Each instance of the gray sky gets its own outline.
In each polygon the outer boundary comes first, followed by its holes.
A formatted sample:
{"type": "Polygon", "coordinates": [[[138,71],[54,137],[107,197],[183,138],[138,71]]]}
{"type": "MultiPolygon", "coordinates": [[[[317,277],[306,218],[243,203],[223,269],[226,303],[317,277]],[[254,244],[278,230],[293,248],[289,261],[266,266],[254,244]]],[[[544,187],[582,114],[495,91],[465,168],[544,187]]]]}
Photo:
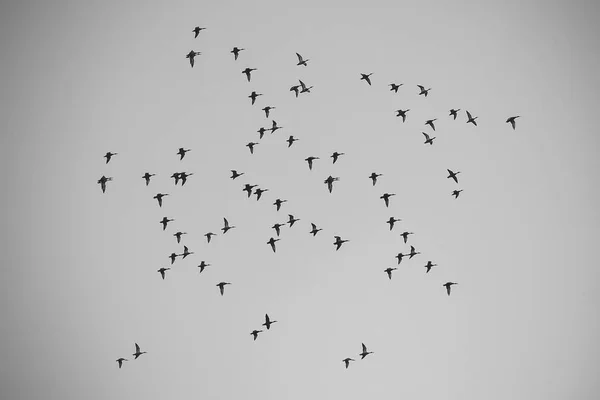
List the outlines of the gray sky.
{"type": "Polygon", "coordinates": [[[14,2],[0,6],[1,106],[4,195],[0,199],[4,215],[0,315],[0,389],[6,399],[147,399],[204,397],[212,399],[397,398],[430,399],[593,399],[598,389],[598,269],[591,252],[600,236],[596,113],[600,104],[598,5],[593,2],[401,2],[211,2],[14,2]],[[168,253],[183,251],[171,234],[178,230],[189,232],[183,241],[196,254],[176,262],[163,282],[156,270],[168,266],[168,253]],[[398,234],[405,230],[416,232],[409,240],[423,254],[403,261],[390,282],[382,270],[396,263],[395,254],[409,250],[398,234]],[[264,138],[251,156],[244,144],[258,140],[257,128],[271,125],[259,108],[276,105],[272,117],[285,128],[264,138]],[[267,246],[274,222],[284,222],[289,212],[302,220],[292,228],[284,227],[276,254],[267,246]],[[237,228],[207,244],[202,234],[220,229],[224,216],[237,228]],[[358,355],[362,341],[375,353],[345,370],[341,359],[358,355]],[[424,120],[437,117],[434,146],[423,146],[424,120]],[[263,322],[266,312],[279,322],[253,342],[249,333],[263,322]],[[240,191],[244,182],[270,189],[259,202],[240,191]],[[455,122],[448,115],[449,108],[467,109],[478,117],[478,127],[467,125],[464,110],[455,122]],[[118,369],[114,359],[132,357],[135,341],[148,353],[118,369]],[[288,90],[299,78],[315,88],[296,99],[288,90]],[[177,170],[195,173],[184,187],[174,185],[168,176],[177,170]],[[104,196],[95,181],[102,175],[114,177],[104,196]],[[330,174],[341,178],[330,195],[322,181],[330,174]],[[192,70],[184,55],[191,50],[202,51],[192,70]],[[446,178],[446,168],[461,171],[459,186],[446,178]],[[394,115],[397,108],[411,108],[405,125],[394,115]],[[379,197],[383,192],[397,193],[387,210],[379,197]],[[333,234],[352,240],[334,252],[333,234]],[[146,170],[158,174],[147,188],[140,177],[146,170]],[[161,210],[152,198],[157,192],[169,193],[161,210]],[[403,219],[391,234],[385,221],[391,216],[403,219]],[[308,67],[296,67],[296,51],[310,59],[308,67]],[[441,285],[447,281],[459,282],[449,298],[441,285]],[[175,153],[180,146],[193,149],[181,163],[175,153]],[[385,174],[374,188],[367,177],[373,171],[385,174]],[[253,107],[247,97],[253,89],[264,94],[253,107]],[[321,157],[310,172],[303,159],[311,155],[321,157]],[[165,215],[176,220],[163,232],[158,221],[165,215]],[[240,71],[247,67],[257,68],[249,84],[240,71]],[[373,72],[371,88],[359,79],[361,72],[373,72]],[[271,204],[277,196],[288,200],[278,213],[271,204]],[[235,62],[229,52],[234,45],[246,49],[235,62]],[[429,97],[418,96],[417,84],[432,87],[429,97]],[[221,281],[232,282],[221,298],[215,285],[221,281]],[[333,166],[329,157],[333,150],[347,153],[333,166]],[[308,234],[311,221],[324,229],[314,238],[308,234]],[[229,180],[230,168],[247,173],[236,181],[229,180]],[[191,31],[195,25],[209,28],[195,40],[191,31]],[[108,150],[119,153],[107,166],[102,157],[108,150]],[[202,259],[213,264],[200,275],[196,267],[202,259]],[[396,95],[388,91],[389,82],[404,83],[396,95]],[[504,120],[520,114],[515,132],[504,120]],[[291,134],[301,139],[288,150],[285,139],[291,134]],[[430,259],[439,266],[426,275],[423,266],[430,259]],[[465,191],[455,201],[449,193],[458,186],[465,191]]]}

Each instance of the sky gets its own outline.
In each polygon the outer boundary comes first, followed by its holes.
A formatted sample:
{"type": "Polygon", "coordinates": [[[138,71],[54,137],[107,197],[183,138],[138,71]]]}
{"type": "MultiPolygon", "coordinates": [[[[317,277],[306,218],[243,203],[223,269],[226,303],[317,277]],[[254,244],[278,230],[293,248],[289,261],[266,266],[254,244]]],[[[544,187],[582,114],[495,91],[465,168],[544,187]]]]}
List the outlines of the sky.
{"type": "Polygon", "coordinates": [[[427,399],[595,399],[599,388],[599,277],[593,249],[600,237],[599,144],[594,116],[600,105],[598,2],[332,1],[113,2],[15,1],[0,4],[1,91],[3,212],[2,275],[0,282],[0,391],[6,399],[149,399],[202,397],[211,399],[398,398],[427,399]],[[301,221],[282,230],[275,254],[266,243],[274,234],[272,224],[286,222],[289,213],[301,221]],[[183,243],[195,254],[175,262],[163,281],[156,270],[169,266],[168,254],[182,252],[183,243]],[[437,117],[434,146],[423,145],[424,121],[437,117]],[[258,202],[241,191],[245,182],[269,189],[258,202]],[[256,131],[274,119],[284,128],[259,140],[256,131]],[[253,341],[250,331],[261,328],[265,312],[278,322],[253,341]],[[314,89],[296,98],[289,90],[300,78],[314,89]],[[411,243],[421,254],[396,266],[396,253],[409,251],[411,243]],[[171,173],[194,172],[184,187],[172,184],[171,173]],[[322,181],[330,175],[340,178],[330,195],[322,181]],[[185,55],[191,50],[202,52],[192,69],[185,55]],[[97,182],[102,175],[113,177],[103,195],[97,182]],[[225,216],[236,228],[222,236],[220,230],[225,216]],[[398,108],[411,109],[404,124],[394,113],[398,108]],[[333,235],[351,240],[335,252],[333,235]],[[379,197],[386,192],[396,193],[387,209],[379,197]],[[477,126],[467,125],[464,109],[478,117],[477,126]],[[447,178],[447,168],[460,172],[458,185],[447,178]],[[418,95],[417,84],[433,88],[427,98],[418,95]],[[145,171],[157,174],[147,188],[141,178],[145,171]],[[360,361],[361,342],[375,353],[360,361]],[[297,66],[296,51],[310,60],[307,67],[297,66]],[[386,220],[391,216],[402,219],[390,233],[386,220]],[[308,233],[311,221],[323,229],[315,238],[308,233]],[[181,162],[176,154],[179,146],[192,149],[181,162]],[[148,353],[133,360],[134,342],[148,353]],[[247,96],[254,90],[263,94],[253,106],[247,96]],[[163,231],[159,222],[165,216],[176,220],[163,231]],[[236,62],[230,52],[234,46],[245,48],[236,62]],[[278,213],[272,203],[276,198],[288,199],[278,213]],[[167,192],[162,209],[151,197],[167,192]],[[462,109],[456,122],[447,115],[450,108],[462,109]],[[383,174],[375,187],[368,177],[373,171],[383,174]],[[520,114],[514,132],[505,119],[520,114]],[[329,157],[334,151],[345,153],[334,166],[329,157]],[[179,246],[172,234],[179,230],[187,233],[179,246]],[[360,80],[360,73],[371,73],[372,87],[360,80]],[[231,168],[246,173],[234,181],[229,178],[231,168]],[[240,71],[256,67],[250,83],[240,71]],[[320,157],[310,172],[304,158],[320,157]],[[458,282],[448,297],[442,283],[458,282]],[[403,83],[397,94],[389,91],[390,82],[403,83]],[[300,139],[289,149],[285,141],[290,134],[300,139]],[[202,234],[210,231],[218,233],[208,245],[202,234]],[[439,265],[426,274],[423,266],[430,260],[439,265]],[[109,151],[119,153],[106,165],[103,155],[109,151]],[[231,282],[220,297],[216,283],[231,282]],[[200,274],[197,266],[203,260],[212,265],[200,274]],[[259,141],[252,156],[244,144],[259,141]],[[260,109],[275,105],[269,120],[260,109]],[[415,232],[404,245],[400,232],[415,232]],[[390,280],[382,270],[398,266],[390,280]],[[207,27],[194,40],[193,27],[207,27]],[[357,359],[345,370],[342,358],[357,359]],[[464,190],[456,200],[450,194],[457,188],[464,190]],[[119,370],[116,358],[129,358],[119,370]]]}

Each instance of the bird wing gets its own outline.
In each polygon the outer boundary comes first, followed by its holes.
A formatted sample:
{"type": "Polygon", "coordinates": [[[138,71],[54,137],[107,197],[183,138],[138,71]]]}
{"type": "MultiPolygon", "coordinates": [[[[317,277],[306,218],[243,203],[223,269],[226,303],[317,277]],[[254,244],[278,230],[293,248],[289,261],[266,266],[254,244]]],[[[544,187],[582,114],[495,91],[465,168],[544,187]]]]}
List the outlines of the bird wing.
{"type": "Polygon", "coordinates": [[[416,85],[420,88],[421,91],[425,91],[425,90],[424,86],[420,85],[416,85]]]}
{"type": "Polygon", "coordinates": [[[511,119],[510,122],[514,131],[516,123],[515,119],[511,119]]]}
{"type": "Polygon", "coordinates": [[[468,119],[472,119],[472,117],[469,111],[466,111],[466,113],[468,117],[468,119]]]}
{"type": "Polygon", "coordinates": [[[139,353],[140,352],[140,348],[138,344],[136,343],[135,342],[136,352],[137,353],[139,353]]]}
{"type": "Polygon", "coordinates": [[[316,230],[317,228],[315,224],[313,223],[311,223],[312,229],[312,230],[316,230]]]}
{"type": "Polygon", "coordinates": [[[296,53],[296,54],[298,58],[299,63],[302,63],[303,61],[303,60],[302,56],[298,53],[296,53]]]}
{"type": "Polygon", "coordinates": [[[227,219],[225,217],[224,219],[224,227],[227,227],[225,228],[229,227],[229,224],[227,219]]]}
{"type": "Polygon", "coordinates": [[[446,285],[447,294],[450,295],[451,287],[451,285],[446,284],[445,287],[446,285]]]}
{"type": "Polygon", "coordinates": [[[364,343],[360,343],[362,344],[362,348],[364,354],[365,353],[367,352],[367,349],[364,343]]]}
{"type": "Polygon", "coordinates": [[[302,87],[302,90],[306,90],[306,86],[300,79],[299,81],[302,87]]]}
{"type": "Polygon", "coordinates": [[[427,133],[423,132],[422,133],[425,137],[427,142],[428,141],[430,140],[430,137],[427,133]]]}

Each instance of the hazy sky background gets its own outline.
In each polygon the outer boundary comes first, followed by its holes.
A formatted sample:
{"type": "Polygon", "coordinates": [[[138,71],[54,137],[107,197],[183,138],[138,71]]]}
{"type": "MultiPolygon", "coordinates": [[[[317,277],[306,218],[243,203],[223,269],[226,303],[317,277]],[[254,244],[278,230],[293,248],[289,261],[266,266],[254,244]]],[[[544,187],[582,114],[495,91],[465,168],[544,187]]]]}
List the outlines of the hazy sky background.
{"type": "Polygon", "coordinates": [[[599,273],[593,250],[600,238],[597,111],[600,105],[598,2],[330,1],[281,2],[13,2],[0,6],[1,96],[4,224],[0,313],[0,397],[8,399],[240,399],[370,398],[453,399],[595,399],[599,388],[599,273]],[[172,234],[178,230],[189,232],[183,241],[196,254],[176,263],[163,282],[156,270],[169,265],[168,254],[182,251],[172,234]],[[382,270],[396,264],[395,254],[409,251],[399,235],[404,230],[416,232],[409,240],[423,254],[403,261],[390,282],[382,270]],[[251,156],[244,144],[258,140],[257,128],[271,125],[259,108],[276,105],[272,116],[284,129],[264,137],[251,156]],[[267,246],[274,222],[285,222],[289,212],[302,220],[292,228],[284,227],[276,254],[267,246]],[[224,216],[237,228],[207,244],[202,234],[220,229],[224,216]],[[423,146],[424,120],[437,117],[434,146],[423,146]],[[478,127],[467,125],[463,110],[456,122],[447,116],[449,108],[467,109],[478,117],[478,127]],[[259,202],[240,191],[246,182],[270,189],[259,202]],[[253,342],[249,333],[262,325],[266,312],[279,322],[253,342]],[[344,370],[343,357],[359,358],[361,341],[376,353],[344,370]],[[315,88],[297,99],[288,90],[299,78],[315,88]],[[118,369],[115,358],[132,358],[135,341],[148,353],[118,369]],[[175,186],[168,176],[177,171],[194,172],[185,187],[175,186]],[[322,181],[330,174],[341,178],[330,195],[322,181]],[[115,177],[103,195],[96,181],[103,175],[115,177]],[[202,52],[192,70],[185,56],[191,49],[202,52]],[[411,108],[405,125],[394,115],[397,108],[411,108]],[[461,171],[459,186],[447,178],[446,168],[461,171]],[[332,235],[352,240],[336,253],[332,235]],[[387,210],[379,196],[385,192],[397,193],[387,210]],[[390,234],[385,221],[391,216],[403,219],[390,234]],[[310,59],[308,67],[296,67],[296,51],[310,59]],[[152,197],[159,192],[169,193],[161,210],[152,197]],[[367,177],[373,171],[385,174],[374,188],[367,177]],[[253,89],[264,94],[253,107],[247,97],[253,89]],[[303,160],[311,155],[321,157],[311,172],[303,160]],[[429,97],[418,96],[417,84],[433,87],[429,97]],[[180,163],[175,151],[182,146],[193,149],[180,163]],[[147,171],[158,174],[147,188],[141,176],[147,171]],[[215,285],[221,281],[232,282],[221,298],[215,285]],[[271,204],[278,197],[289,200],[278,213],[271,204]],[[176,220],[163,232],[159,221],[164,215],[176,220]],[[230,168],[246,172],[242,179],[229,180],[230,168]],[[241,71],[247,67],[257,68],[249,84],[241,71]],[[235,62],[229,51],[235,46],[246,48],[235,62]],[[389,82],[404,83],[397,95],[388,91],[389,82]],[[107,166],[102,157],[108,150],[119,153],[107,166]],[[329,155],[334,151],[347,153],[333,166],[329,155]],[[202,259],[213,264],[200,275],[196,267],[202,259]],[[520,114],[515,132],[504,120],[520,114]],[[288,149],[285,140],[291,133],[301,140],[288,149]],[[309,221],[325,229],[313,239],[309,221]],[[426,275],[423,266],[430,259],[439,266],[426,275]],[[449,298],[441,284],[458,282],[449,298]],[[208,28],[195,40],[191,30],[197,25],[208,28]],[[371,88],[358,78],[373,71],[371,88]],[[449,194],[457,187],[465,190],[456,201],[449,194]]]}

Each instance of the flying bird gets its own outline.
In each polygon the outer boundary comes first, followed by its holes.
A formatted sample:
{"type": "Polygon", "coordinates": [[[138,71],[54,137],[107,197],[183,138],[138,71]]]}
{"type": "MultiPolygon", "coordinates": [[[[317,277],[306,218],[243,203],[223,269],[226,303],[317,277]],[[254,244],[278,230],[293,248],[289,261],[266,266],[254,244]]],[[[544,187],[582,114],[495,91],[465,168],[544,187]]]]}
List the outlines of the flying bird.
{"type": "Polygon", "coordinates": [[[448,178],[452,178],[457,184],[458,182],[457,175],[462,172],[459,172],[461,171],[455,173],[449,169],[447,169],[447,170],[449,174],[447,177],[448,178]]]}
{"type": "Polygon", "coordinates": [[[308,63],[309,59],[304,60],[302,56],[298,53],[296,53],[297,57],[298,57],[298,61],[297,66],[304,65],[302,66],[307,66],[307,61],[308,63]]]}
{"type": "Polygon", "coordinates": [[[262,330],[254,330],[249,334],[254,336],[254,342],[257,339],[258,335],[258,334],[262,332],[262,330]]]}
{"type": "Polygon", "coordinates": [[[108,181],[112,181],[113,178],[111,177],[107,177],[103,176],[96,182],[101,185],[102,192],[105,193],[106,188],[106,184],[108,181]]]}
{"type": "Polygon", "coordinates": [[[272,226],[272,229],[275,229],[277,236],[280,236],[280,228],[283,226],[285,226],[285,222],[284,224],[277,223],[272,226]]]}
{"type": "Polygon", "coordinates": [[[111,160],[113,156],[117,155],[118,153],[107,152],[104,157],[106,158],[106,163],[107,165],[110,160],[111,160]]]}
{"type": "Polygon", "coordinates": [[[255,103],[256,98],[263,95],[260,93],[256,93],[255,91],[251,91],[253,92],[247,97],[251,98],[252,102],[252,105],[256,104],[255,103]]]}
{"type": "Polygon", "coordinates": [[[245,184],[244,189],[243,187],[242,191],[246,191],[248,195],[247,197],[250,198],[252,193],[253,188],[257,186],[258,185],[255,185],[245,184]]]}
{"type": "Polygon", "coordinates": [[[330,175],[324,182],[327,186],[330,194],[331,193],[332,193],[333,186],[333,182],[335,181],[339,181],[340,178],[339,177],[335,177],[335,178],[330,175]]]}
{"type": "Polygon", "coordinates": [[[262,109],[265,112],[266,118],[269,118],[270,110],[276,109],[276,107],[267,106],[262,109]]]}
{"type": "Polygon", "coordinates": [[[257,188],[254,193],[257,197],[257,202],[261,197],[262,193],[263,193],[270,190],[269,189],[265,189],[257,188]]]}
{"type": "Polygon", "coordinates": [[[405,245],[407,242],[408,236],[414,234],[413,232],[406,232],[406,231],[401,234],[401,237],[403,237],[405,245]]]}
{"type": "Polygon", "coordinates": [[[313,161],[319,159],[319,157],[315,157],[311,156],[305,159],[305,161],[307,161],[309,169],[310,170],[312,170],[313,165],[313,161]]]}
{"type": "Polygon", "coordinates": [[[260,144],[256,142],[250,142],[246,144],[246,147],[248,147],[250,151],[251,154],[254,154],[254,146],[260,144]]]}
{"type": "Polygon", "coordinates": [[[141,177],[144,179],[145,179],[146,185],[147,186],[148,186],[150,182],[150,178],[153,176],[155,176],[155,174],[151,174],[147,172],[141,177]]]}
{"type": "Polygon", "coordinates": [[[175,184],[176,185],[178,184],[180,177],[180,173],[176,172],[174,173],[169,177],[174,178],[175,184]]]}
{"type": "Polygon", "coordinates": [[[424,266],[426,269],[426,273],[429,273],[432,267],[437,266],[437,264],[434,264],[430,261],[429,260],[425,266],[424,266]]]}
{"type": "Polygon", "coordinates": [[[276,248],[275,243],[281,239],[274,239],[272,236],[269,241],[266,243],[270,245],[274,253],[276,252],[276,248]]]}
{"type": "Polygon", "coordinates": [[[162,217],[164,218],[160,221],[159,221],[163,226],[163,231],[166,230],[167,224],[170,222],[174,221],[174,219],[169,219],[166,217],[162,217]]]}
{"type": "Polygon", "coordinates": [[[140,351],[140,347],[136,342],[135,344],[136,352],[131,355],[134,355],[136,360],[140,355],[148,353],[146,351],[142,352],[140,351]]]}
{"type": "Polygon", "coordinates": [[[187,178],[190,176],[195,175],[192,173],[181,172],[180,174],[179,172],[179,179],[181,179],[181,185],[183,186],[187,182],[187,178]]]}
{"type": "Polygon", "coordinates": [[[431,89],[432,88],[426,89],[425,88],[425,87],[421,85],[416,85],[419,87],[420,91],[419,95],[425,95],[423,96],[427,97],[428,93],[431,89]]]}
{"type": "Polygon", "coordinates": [[[271,321],[268,315],[269,314],[265,314],[265,323],[262,324],[262,326],[264,326],[269,330],[271,325],[274,323],[279,322],[275,320],[271,321]]]}
{"type": "Polygon", "coordinates": [[[336,246],[336,251],[339,250],[343,243],[350,241],[348,240],[342,240],[340,236],[334,236],[335,240],[333,244],[336,246]]]}
{"type": "Polygon", "coordinates": [[[205,30],[207,28],[202,28],[197,26],[197,27],[194,28],[193,31],[195,34],[194,38],[197,38],[201,30],[205,30]]]}
{"type": "Polygon", "coordinates": [[[391,83],[389,84],[390,88],[390,91],[395,91],[393,92],[397,93],[400,86],[403,86],[403,84],[399,84],[391,83]]]}
{"type": "Polygon", "coordinates": [[[415,248],[413,247],[415,246],[411,246],[411,249],[409,254],[407,255],[409,255],[409,259],[412,259],[413,257],[413,256],[421,254],[420,252],[416,252],[415,248]]]}
{"type": "Polygon", "coordinates": [[[421,133],[425,136],[425,140],[424,144],[428,144],[432,145],[433,144],[433,140],[437,138],[435,137],[430,137],[427,133],[423,132],[421,133]]]}
{"type": "Polygon", "coordinates": [[[345,155],[345,153],[339,153],[336,151],[330,156],[333,160],[332,164],[333,163],[334,165],[340,156],[345,155]]]}
{"type": "Polygon", "coordinates": [[[361,357],[361,359],[364,359],[367,355],[372,354],[373,354],[373,352],[369,352],[368,353],[367,348],[363,342],[362,345],[362,353],[359,353],[359,354],[361,357]]]}
{"type": "Polygon", "coordinates": [[[128,360],[124,358],[120,358],[115,361],[119,364],[118,365],[120,369],[122,366],[123,361],[128,361],[128,360]]]}
{"type": "Polygon", "coordinates": [[[287,140],[286,140],[288,144],[288,148],[291,147],[294,142],[300,140],[296,138],[292,135],[291,134],[287,140]]]}
{"type": "Polygon", "coordinates": [[[178,232],[173,235],[174,236],[175,236],[177,240],[178,245],[179,244],[181,240],[181,236],[185,234],[187,234],[187,232],[178,232]]]}
{"type": "Polygon", "coordinates": [[[194,58],[199,55],[201,55],[201,53],[200,52],[196,52],[192,50],[186,56],[186,58],[189,58],[189,61],[192,68],[194,67],[194,58]]]}
{"type": "Polygon", "coordinates": [[[390,197],[395,196],[395,194],[393,193],[384,193],[381,197],[380,195],[380,199],[383,199],[385,203],[386,207],[389,207],[389,201],[390,197]]]}
{"type": "Polygon", "coordinates": [[[251,72],[257,70],[256,68],[248,68],[248,67],[241,72],[247,76],[248,83],[251,79],[251,72]]]}
{"type": "Polygon", "coordinates": [[[279,199],[276,199],[274,203],[272,204],[276,206],[276,210],[279,211],[281,206],[284,202],[287,202],[287,200],[282,200],[278,198],[279,199]]]}
{"type": "Polygon", "coordinates": [[[425,126],[426,125],[432,126],[431,127],[435,132],[435,127],[433,122],[437,120],[438,119],[430,119],[425,122],[425,126]]]}
{"type": "Polygon", "coordinates": [[[221,282],[215,286],[219,286],[220,293],[223,297],[224,292],[224,288],[226,285],[230,285],[232,283],[224,282],[221,282]]]}
{"type": "Polygon", "coordinates": [[[373,186],[375,186],[377,182],[377,178],[381,176],[382,176],[382,174],[378,174],[374,172],[368,177],[372,180],[373,186]]]}
{"type": "Polygon", "coordinates": [[[164,196],[168,196],[168,194],[158,193],[153,198],[157,200],[160,208],[161,206],[162,208],[162,200],[164,196]]]}
{"type": "Polygon", "coordinates": [[[292,227],[294,223],[300,220],[300,219],[295,218],[293,215],[289,214],[288,215],[289,218],[287,223],[289,224],[290,228],[292,227]]]}
{"type": "Polygon", "coordinates": [[[211,232],[209,232],[203,235],[207,238],[207,243],[210,243],[212,236],[216,236],[216,234],[211,232]]]}
{"type": "Polygon", "coordinates": [[[459,111],[461,111],[461,109],[451,109],[450,112],[449,116],[453,116],[453,119],[456,120],[457,116],[459,111]]]}
{"type": "Polygon", "coordinates": [[[180,160],[182,160],[187,152],[188,152],[192,149],[189,149],[179,148],[178,152],[175,154],[178,154],[180,156],[180,160]]]}
{"type": "Polygon", "coordinates": [[[294,86],[293,86],[288,90],[293,91],[294,91],[297,99],[298,96],[299,94],[300,85],[296,85],[294,86]]]}
{"type": "Polygon", "coordinates": [[[184,250],[182,254],[181,253],[182,259],[184,259],[189,255],[194,254],[194,252],[189,252],[189,251],[188,247],[184,245],[184,250]]]}
{"type": "Polygon", "coordinates": [[[270,128],[271,132],[272,135],[276,130],[284,128],[282,126],[278,126],[276,121],[274,119],[272,122],[272,128],[270,128]]]}
{"type": "Polygon", "coordinates": [[[171,265],[173,265],[173,263],[174,263],[176,259],[179,255],[173,252],[168,258],[170,258],[171,262],[171,265]]]}
{"type": "Polygon", "coordinates": [[[350,358],[346,358],[342,360],[345,364],[345,368],[347,369],[349,365],[350,361],[355,361],[354,359],[350,358]]]}
{"type": "Polygon", "coordinates": [[[521,116],[515,116],[508,118],[506,121],[506,123],[510,123],[514,131],[515,129],[516,123],[516,119],[520,117],[521,116]]]}
{"type": "Polygon", "coordinates": [[[449,297],[451,292],[451,287],[452,285],[456,285],[457,283],[452,282],[448,282],[442,285],[446,287],[446,290],[449,297]]]}
{"type": "Polygon", "coordinates": [[[210,266],[212,265],[205,262],[206,261],[201,261],[200,265],[196,266],[200,269],[199,273],[202,273],[206,267],[210,266]]]}
{"type": "Polygon", "coordinates": [[[458,198],[459,194],[464,190],[453,190],[451,195],[452,195],[456,198],[454,199],[458,198]]]}
{"type": "Polygon", "coordinates": [[[238,173],[238,171],[236,170],[231,170],[232,174],[231,179],[234,180],[239,177],[245,174],[243,173],[245,172],[238,173]]]}
{"type": "Polygon", "coordinates": [[[401,261],[402,261],[403,257],[407,256],[409,254],[398,253],[395,257],[398,261],[398,265],[400,265],[401,261]]]}
{"type": "Polygon", "coordinates": [[[469,111],[466,111],[467,117],[468,115],[468,119],[467,123],[471,123],[476,126],[477,126],[477,124],[475,120],[479,117],[472,117],[472,116],[469,111]]]}
{"type": "Polygon", "coordinates": [[[313,223],[311,223],[312,229],[309,233],[313,234],[313,237],[316,236],[317,233],[323,229],[317,228],[317,226],[313,223]]]}
{"type": "Polygon", "coordinates": [[[393,268],[389,267],[383,271],[386,272],[390,280],[391,280],[392,276],[392,271],[397,270],[397,268],[393,268]]]}
{"type": "Polygon", "coordinates": [[[168,270],[170,270],[170,268],[165,268],[163,267],[156,271],[158,272],[161,274],[163,281],[165,278],[165,272],[168,270]]]}
{"type": "Polygon", "coordinates": [[[240,52],[246,49],[242,48],[234,47],[231,51],[232,54],[234,54],[234,60],[237,60],[238,58],[239,52],[240,52]]]}
{"type": "Polygon", "coordinates": [[[224,220],[224,227],[220,229],[223,231],[223,235],[224,234],[231,229],[235,228],[235,226],[230,226],[228,221],[225,217],[224,220]]]}
{"type": "Polygon", "coordinates": [[[370,86],[371,84],[370,76],[374,73],[365,74],[361,73],[361,77],[360,80],[365,80],[370,86]]]}
{"type": "Polygon", "coordinates": [[[399,109],[400,110],[396,110],[397,114],[396,117],[402,117],[403,124],[405,122],[406,118],[406,113],[411,110],[409,109],[405,110],[399,109]]]}
{"type": "Polygon", "coordinates": [[[390,226],[390,230],[391,232],[394,226],[395,222],[397,222],[401,221],[401,219],[397,219],[393,217],[391,217],[385,222],[388,223],[390,226]]]}
{"type": "Polygon", "coordinates": [[[300,93],[310,93],[310,91],[313,87],[314,86],[307,87],[303,81],[301,80],[299,80],[299,81],[301,88],[300,93]]]}
{"type": "Polygon", "coordinates": [[[267,129],[266,129],[263,127],[262,127],[257,131],[259,134],[259,139],[262,139],[267,129]]]}

